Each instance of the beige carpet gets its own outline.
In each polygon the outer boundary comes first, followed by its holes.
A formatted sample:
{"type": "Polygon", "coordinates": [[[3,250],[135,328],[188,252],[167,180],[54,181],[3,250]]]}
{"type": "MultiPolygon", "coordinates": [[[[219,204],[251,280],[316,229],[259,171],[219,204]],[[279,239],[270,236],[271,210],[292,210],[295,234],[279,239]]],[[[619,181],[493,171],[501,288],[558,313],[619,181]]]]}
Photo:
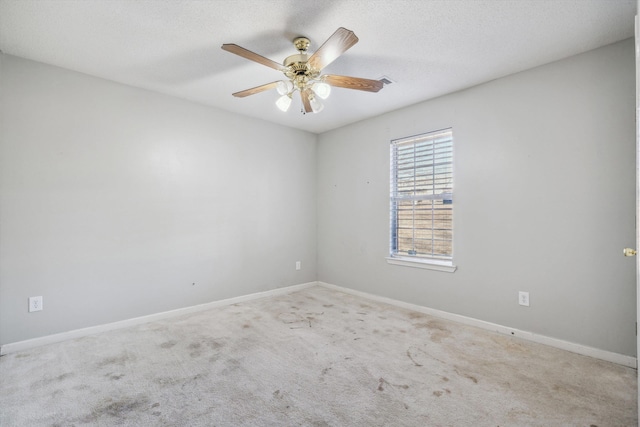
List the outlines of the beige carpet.
{"type": "Polygon", "coordinates": [[[636,370],[420,314],[320,287],[314,287],[289,295],[266,298],[10,354],[0,358],[0,426],[465,426],[637,426],[636,370]]]}

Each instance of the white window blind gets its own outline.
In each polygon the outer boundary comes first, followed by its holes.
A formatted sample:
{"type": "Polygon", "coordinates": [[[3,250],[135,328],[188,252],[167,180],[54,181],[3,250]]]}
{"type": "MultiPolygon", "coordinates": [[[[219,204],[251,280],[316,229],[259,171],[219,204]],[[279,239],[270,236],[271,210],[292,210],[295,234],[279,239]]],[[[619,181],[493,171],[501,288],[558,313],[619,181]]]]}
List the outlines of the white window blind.
{"type": "Polygon", "coordinates": [[[391,232],[390,253],[391,257],[407,257],[445,261],[452,260],[453,246],[453,140],[451,128],[391,141],[391,191],[390,204],[391,232]]]}

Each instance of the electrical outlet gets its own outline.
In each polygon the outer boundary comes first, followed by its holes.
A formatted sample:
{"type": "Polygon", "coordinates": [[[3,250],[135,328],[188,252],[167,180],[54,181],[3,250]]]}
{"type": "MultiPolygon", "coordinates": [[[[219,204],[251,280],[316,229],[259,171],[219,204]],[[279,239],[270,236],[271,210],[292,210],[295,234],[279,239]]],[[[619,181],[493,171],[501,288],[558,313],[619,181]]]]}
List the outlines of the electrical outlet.
{"type": "Polygon", "coordinates": [[[296,270],[301,270],[301,261],[296,261],[296,270]]]}
{"type": "Polygon", "coordinates": [[[529,292],[525,292],[521,291],[519,293],[519,304],[523,306],[527,306],[528,307],[530,305],[529,300],[529,292]]]}
{"type": "Polygon", "coordinates": [[[41,296],[37,296],[35,297],[29,297],[28,300],[29,304],[28,307],[28,311],[31,312],[39,311],[43,310],[43,297],[41,296]]]}

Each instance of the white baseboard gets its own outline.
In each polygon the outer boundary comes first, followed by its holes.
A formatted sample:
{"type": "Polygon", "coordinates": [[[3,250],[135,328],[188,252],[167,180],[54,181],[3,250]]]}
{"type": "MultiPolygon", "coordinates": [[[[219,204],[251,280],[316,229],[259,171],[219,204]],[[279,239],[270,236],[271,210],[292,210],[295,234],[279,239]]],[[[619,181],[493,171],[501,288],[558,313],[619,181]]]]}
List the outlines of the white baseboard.
{"type": "Polygon", "coordinates": [[[89,327],[7,344],[0,347],[0,356],[41,346],[113,330],[134,326],[159,320],[210,309],[272,296],[282,295],[302,290],[317,285],[380,302],[420,312],[437,317],[523,339],[561,349],[575,353],[600,359],[633,368],[637,368],[637,358],[607,351],[529,332],[460,315],[438,310],[368,293],[321,282],[310,282],[207,303],[106,324],[89,327]]]}
{"type": "Polygon", "coordinates": [[[420,312],[437,317],[488,330],[542,344],[579,354],[596,358],[632,368],[637,369],[637,358],[578,344],[509,327],[488,322],[464,316],[417,305],[396,300],[330,284],[323,282],[318,282],[319,285],[331,289],[376,301],[420,312]]]}
{"type": "Polygon", "coordinates": [[[7,344],[0,347],[0,356],[7,354],[30,349],[36,347],[82,337],[108,331],[134,326],[159,320],[201,311],[217,307],[225,306],[267,297],[286,294],[294,292],[317,285],[317,281],[305,283],[251,294],[207,303],[173,310],[124,320],[65,332],[7,344]]]}

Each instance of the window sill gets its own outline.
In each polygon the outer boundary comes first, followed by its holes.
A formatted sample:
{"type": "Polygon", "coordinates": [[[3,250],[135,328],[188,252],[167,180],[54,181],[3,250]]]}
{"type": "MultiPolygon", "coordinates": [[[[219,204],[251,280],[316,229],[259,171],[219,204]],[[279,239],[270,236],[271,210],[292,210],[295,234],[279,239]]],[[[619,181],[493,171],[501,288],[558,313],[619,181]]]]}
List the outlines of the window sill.
{"type": "Polygon", "coordinates": [[[422,259],[418,259],[402,257],[387,257],[386,259],[388,264],[396,265],[433,270],[452,273],[456,271],[457,267],[452,262],[444,261],[422,259]]]}

